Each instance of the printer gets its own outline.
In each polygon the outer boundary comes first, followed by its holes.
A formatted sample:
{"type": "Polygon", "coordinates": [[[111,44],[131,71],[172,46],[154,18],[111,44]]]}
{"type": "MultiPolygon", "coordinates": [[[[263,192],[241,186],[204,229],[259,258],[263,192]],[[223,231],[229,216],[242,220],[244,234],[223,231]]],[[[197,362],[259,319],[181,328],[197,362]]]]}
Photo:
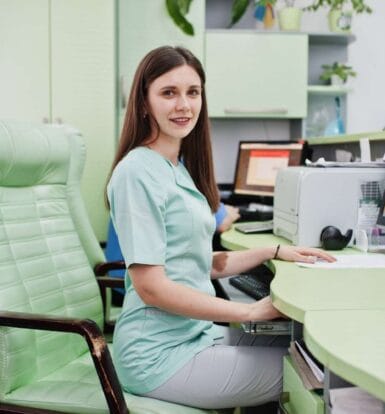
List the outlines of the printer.
{"type": "Polygon", "coordinates": [[[368,182],[378,182],[382,189],[385,179],[385,168],[364,167],[289,167],[278,171],[276,179],[274,197],[274,218],[273,231],[275,235],[281,236],[291,241],[294,245],[311,246],[320,246],[320,235],[323,228],[330,225],[338,227],[343,234],[349,229],[353,229],[354,235],[357,225],[360,200],[363,196],[363,189],[368,182]]]}

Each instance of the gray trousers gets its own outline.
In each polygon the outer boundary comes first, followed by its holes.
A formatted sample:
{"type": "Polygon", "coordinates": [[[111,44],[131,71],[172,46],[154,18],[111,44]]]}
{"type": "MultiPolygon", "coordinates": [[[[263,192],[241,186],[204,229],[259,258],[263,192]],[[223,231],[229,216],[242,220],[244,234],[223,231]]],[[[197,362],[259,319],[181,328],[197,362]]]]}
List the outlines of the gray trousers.
{"type": "Polygon", "coordinates": [[[264,336],[247,334],[241,329],[223,327],[224,333],[224,338],[217,341],[214,345],[207,348],[196,355],[172,377],[156,389],[143,395],[154,398],[205,409],[219,409],[235,407],[253,407],[271,401],[276,401],[282,391],[282,373],[283,357],[287,352],[289,341],[288,336],[264,336]]]}

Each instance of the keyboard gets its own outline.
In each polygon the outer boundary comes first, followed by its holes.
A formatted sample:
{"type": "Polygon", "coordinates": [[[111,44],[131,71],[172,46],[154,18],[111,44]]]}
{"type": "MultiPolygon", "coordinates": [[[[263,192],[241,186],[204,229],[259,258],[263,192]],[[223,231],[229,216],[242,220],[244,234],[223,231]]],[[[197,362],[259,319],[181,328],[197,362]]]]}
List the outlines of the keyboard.
{"type": "Polygon", "coordinates": [[[243,233],[249,234],[250,233],[265,233],[272,232],[273,230],[273,220],[268,220],[266,221],[262,221],[243,223],[235,224],[234,227],[237,230],[243,233]]]}
{"type": "Polygon", "coordinates": [[[271,206],[254,203],[250,203],[249,205],[244,205],[238,206],[240,215],[239,221],[248,221],[265,220],[269,220],[273,218],[273,207],[271,206]]]}
{"type": "Polygon", "coordinates": [[[257,300],[259,300],[269,295],[270,293],[270,284],[273,277],[273,273],[266,266],[262,265],[255,268],[254,273],[236,275],[229,278],[229,283],[234,287],[251,297],[257,300]]]}

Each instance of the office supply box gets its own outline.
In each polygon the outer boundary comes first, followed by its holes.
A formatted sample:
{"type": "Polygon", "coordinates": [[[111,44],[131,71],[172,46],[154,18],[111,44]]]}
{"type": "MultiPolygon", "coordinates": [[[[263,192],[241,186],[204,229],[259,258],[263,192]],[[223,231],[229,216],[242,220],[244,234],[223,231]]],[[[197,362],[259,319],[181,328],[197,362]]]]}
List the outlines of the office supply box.
{"type": "Polygon", "coordinates": [[[376,182],[383,189],[385,180],[385,168],[370,167],[366,168],[336,167],[320,168],[312,167],[289,167],[278,172],[275,185],[274,204],[274,234],[286,238],[296,245],[309,246],[320,246],[320,234],[323,228],[329,225],[337,226],[343,234],[349,229],[353,229],[354,235],[357,227],[360,201],[369,195],[364,190],[376,182]]]}

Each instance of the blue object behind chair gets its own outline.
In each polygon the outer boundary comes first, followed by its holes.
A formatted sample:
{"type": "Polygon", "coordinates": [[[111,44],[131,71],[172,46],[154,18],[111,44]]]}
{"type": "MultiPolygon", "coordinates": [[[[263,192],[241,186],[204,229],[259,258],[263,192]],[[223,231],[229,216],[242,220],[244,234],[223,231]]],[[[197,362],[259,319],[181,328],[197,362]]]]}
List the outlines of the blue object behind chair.
{"type": "MultiPolygon", "coordinates": [[[[124,259],[120,247],[116,232],[113,225],[111,220],[109,221],[108,230],[107,243],[105,251],[105,254],[107,261],[123,261],[124,259]]],[[[109,272],[109,276],[113,277],[124,278],[125,276],[125,270],[114,270],[109,272]]],[[[118,292],[122,295],[126,294],[125,293],[125,289],[121,288],[115,288],[114,290],[118,292]]],[[[126,287],[128,282],[126,281],[126,287]]]]}

